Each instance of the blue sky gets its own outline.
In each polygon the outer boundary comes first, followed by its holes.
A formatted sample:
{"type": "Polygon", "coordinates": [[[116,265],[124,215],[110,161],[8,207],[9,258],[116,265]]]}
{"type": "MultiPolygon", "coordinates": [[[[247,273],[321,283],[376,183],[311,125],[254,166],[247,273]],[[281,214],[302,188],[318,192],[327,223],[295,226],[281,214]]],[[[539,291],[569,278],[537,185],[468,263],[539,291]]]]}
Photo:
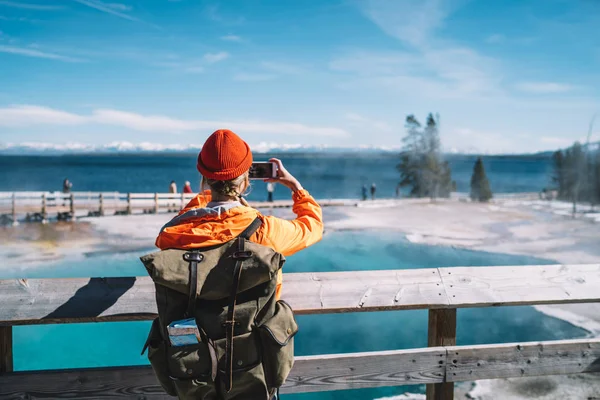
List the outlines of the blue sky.
{"type": "MultiPolygon", "coordinates": [[[[405,116],[414,112],[422,121],[428,112],[440,112],[442,142],[447,151],[524,152],[554,149],[585,138],[592,115],[600,110],[600,0],[447,0],[271,0],[267,1],[129,0],[0,0],[0,143],[34,143],[100,145],[121,141],[162,145],[198,145],[216,128],[230,127],[253,145],[264,143],[346,146],[400,146],[405,116]]],[[[600,139],[600,119],[594,130],[594,139],[600,139]]]]}

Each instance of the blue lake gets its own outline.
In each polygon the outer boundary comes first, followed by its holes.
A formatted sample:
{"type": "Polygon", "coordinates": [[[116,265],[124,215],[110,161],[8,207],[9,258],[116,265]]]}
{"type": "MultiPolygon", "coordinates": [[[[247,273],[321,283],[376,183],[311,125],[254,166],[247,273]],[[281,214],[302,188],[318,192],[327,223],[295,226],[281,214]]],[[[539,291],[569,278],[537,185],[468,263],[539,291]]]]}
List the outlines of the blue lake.
{"type": "MultiPolygon", "coordinates": [[[[175,180],[180,190],[185,180],[189,180],[194,190],[199,190],[200,177],[196,169],[197,152],[176,154],[147,154],[36,156],[0,156],[0,191],[46,191],[61,190],[62,181],[67,177],[73,184],[73,191],[163,192],[167,192],[171,180],[175,180]]],[[[351,153],[345,154],[325,153],[303,154],[284,153],[280,154],[256,154],[255,159],[262,160],[275,156],[281,158],[289,171],[293,173],[316,198],[359,198],[361,186],[376,183],[378,197],[393,197],[400,176],[396,168],[400,157],[393,153],[351,153]]],[[[484,156],[483,160],[493,193],[520,192],[537,192],[551,184],[552,163],[550,156],[484,156]]],[[[462,155],[451,155],[447,157],[458,192],[468,192],[476,156],[462,155]]],[[[265,184],[258,181],[249,197],[250,200],[266,200],[265,184]]],[[[274,193],[275,199],[289,199],[289,191],[278,187],[274,193]]]]}
{"type": "MultiPolygon", "coordinates": [[[[288,272],[396,269],[463,266],[522,265],[548,264],[554,262],[537,258],[477,252],[449,247],[437,247],[408,243],[399,232],[344,231],[328,233],[322,242],[288,259],[284,268],[288,272]]],[[[128,322],[124,323],[96,323],[14,327],[14,365],[16,370],[24,370],[146,364],[146,357],[139,354],[149,328],[149,322],[128,322]]],[[[300,330],[296,338],[296,355],[303,355],[401,349],[427,346],[427,310],[298,316],[300,330]]],[[[529,307],[501,307],[489,309],[465,309],[458,312],[457,344],[478,344],[561,339],[583,337],[586,332],[566,322],[546,316],[529,307]]],[[[114,255],[100,254],[23,270],[6,264],[0,273],[2,278],[120,276],[145,275],[145,271],[137,258],[143,251],[114,255]]],[[[411,386],[309,394],[283,395],[283,399],[372,399],[407,392],[424,392],[424,386],[411,386]]],[[[282,294],[285,299],[285,280],[282,294]]]]}

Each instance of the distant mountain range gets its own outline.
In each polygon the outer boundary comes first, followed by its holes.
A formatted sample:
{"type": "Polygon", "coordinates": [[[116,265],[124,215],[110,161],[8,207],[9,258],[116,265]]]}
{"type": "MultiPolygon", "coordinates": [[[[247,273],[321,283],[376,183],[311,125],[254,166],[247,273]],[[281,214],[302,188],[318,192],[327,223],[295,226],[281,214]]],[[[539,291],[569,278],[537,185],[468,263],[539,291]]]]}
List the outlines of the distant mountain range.
{"type": "MultiPolygon", "coordinates": [[[[103,145],[93,145],[77,143],[57,144],[33,142],[16,144],[0,144],[0,154],[9,155],[51,155],[93,153],[99,154],[114,153],[189,153],[198,152],[203,145],[197,144],[183,145],[179,144],[165,145],[153,143],[147,143],[115,142],[103,145]]],[[[401,147],[371,146],[329,146],[323,145],[317,146],[309,145],[268,143],[264,142],[251,146],[253,153],[276,153],[280,152],[289,153],[318,153],[367,152],[398,152],[401,147]]]]}
{"type": "MultiPolygon", "coordinates": [[[[0,155],[53,155],[76,154],[109,154],[166,153],[194,153],[199,151],[203,145],[197,144],[184,145],[178,144],[167,145],[145,142],[136,144],[124,141],[122,142],[114,142],[103,145],[94,145],[78,143],[55,144],[51,143],[33,142],[0,144],[0,155]]],[[[369,145],[349,146],[308,145],[292,144],[262,143],[251,146],[253,152],[260,154],[271,153],[349,153],[357,152],[366,153],[396,153],[401,150],[401,146],[375,146],[369,145]]],[[[500,155],[473,148],[467,149],[451,149],[446,153],[461,155],[500,155]]],[[[550,156],[554,151],[544,151],[527,155],[550,156]]],[[[590,143],[590,150],[594,151],[600,148],[600,142],[590,143]]]]}

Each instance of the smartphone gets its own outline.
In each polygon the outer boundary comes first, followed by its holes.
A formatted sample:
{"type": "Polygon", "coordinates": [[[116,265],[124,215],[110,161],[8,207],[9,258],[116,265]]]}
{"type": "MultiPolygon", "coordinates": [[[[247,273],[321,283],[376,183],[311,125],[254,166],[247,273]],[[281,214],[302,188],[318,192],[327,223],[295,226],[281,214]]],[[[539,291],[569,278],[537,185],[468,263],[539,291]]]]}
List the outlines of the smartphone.
{"type": "Polygon", "coordinates": [[[189,318],[189,319],[173,321],[167,328],[168,335],[172,346],[183,346],[195,344],[201,342],[200,332],[194,318],[189,318]]]}
{"type": "Polygon", "coordinates": [[[253,162],[249,171],[249,179],[253,180],[275,178],[277,175],[277,168],[274,162],[253,162]]]}

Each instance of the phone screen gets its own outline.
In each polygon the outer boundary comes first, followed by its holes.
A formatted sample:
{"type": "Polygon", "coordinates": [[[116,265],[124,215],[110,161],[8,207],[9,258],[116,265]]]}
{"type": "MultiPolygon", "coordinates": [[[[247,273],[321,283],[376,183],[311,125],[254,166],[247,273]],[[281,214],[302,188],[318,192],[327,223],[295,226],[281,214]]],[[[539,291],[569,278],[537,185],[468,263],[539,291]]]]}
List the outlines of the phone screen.
{"type": "Polygon", "coordinates": [[[275,164],[270,162],[253,162],[251,167],[249,171],[249,179],[266,179],[275,177],[275,164]]]}

